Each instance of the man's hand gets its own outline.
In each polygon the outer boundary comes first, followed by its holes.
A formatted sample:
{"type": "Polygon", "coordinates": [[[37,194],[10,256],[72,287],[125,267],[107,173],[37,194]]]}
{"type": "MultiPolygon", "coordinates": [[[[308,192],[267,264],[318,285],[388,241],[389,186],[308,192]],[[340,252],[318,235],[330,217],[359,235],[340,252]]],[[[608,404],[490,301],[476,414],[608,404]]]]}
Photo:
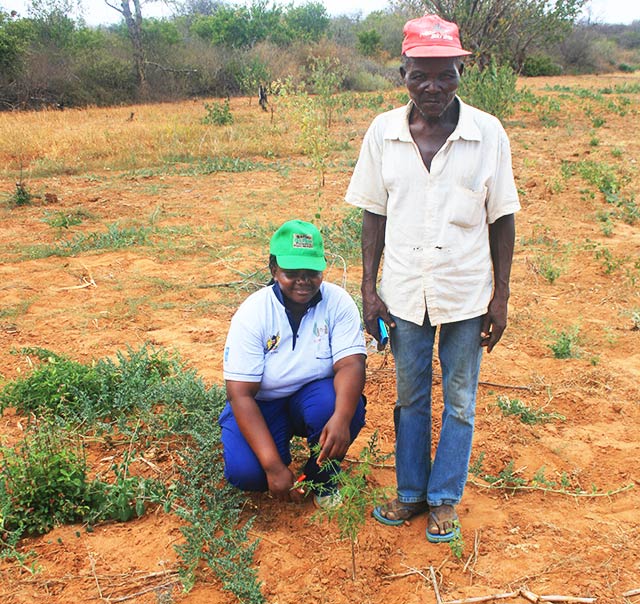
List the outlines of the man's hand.
{"type": "Polygon", "coordinates": [[[507,300],[500,298],[494,296],[489,305],[488,310],[483,319],[480,336],[481,340],[480,345],[487,348],[489,354],[501,338],[506,328],[507,322],[507,300]]]}
{"type": "Polygon", "coordinates": [[[387,307],[375,291],[370,293],[363,293],[363,318],[365,326],[367,332],[375,338],[378,343],[378,350],[382,350],[386,347],[380,344],[381,337],[377,320],[379,316],[389,327],[394,328],[395,324],[392,320],[387,307]]]}

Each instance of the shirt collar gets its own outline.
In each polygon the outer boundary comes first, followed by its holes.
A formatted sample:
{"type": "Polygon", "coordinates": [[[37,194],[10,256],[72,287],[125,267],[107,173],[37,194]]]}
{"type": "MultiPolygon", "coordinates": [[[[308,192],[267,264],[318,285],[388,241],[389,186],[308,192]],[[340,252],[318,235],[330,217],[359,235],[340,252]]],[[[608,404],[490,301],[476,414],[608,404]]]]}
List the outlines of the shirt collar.
{"type": "MultiPolygon", "coordinates": [[[[453,133],[449,136],[448,140],[453,140],[462,139],[476,141],[482,140],[481,132],[474,120],[469,106],[456,96],[460,109],[458,123],[453,133]]],[[[410,100],[407,105],[398,109],[385,132],[384,138],[390,140],[399,140],[403,142],[413,142],[409,127],[409,117],[413,103],[410,100]]]]}

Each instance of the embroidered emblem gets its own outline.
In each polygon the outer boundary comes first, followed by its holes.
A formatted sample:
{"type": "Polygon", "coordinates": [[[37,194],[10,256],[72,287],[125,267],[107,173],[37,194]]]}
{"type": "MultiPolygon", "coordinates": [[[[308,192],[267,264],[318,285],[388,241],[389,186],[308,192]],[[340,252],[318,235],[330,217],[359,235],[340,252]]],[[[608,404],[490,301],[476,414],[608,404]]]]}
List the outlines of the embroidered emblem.
{"type": "Polygon", "coordinates": [[[273,350],[277,349],[278,346],[280,342],[280,333],[273,335],[267,340],[265,351],[265,352],[269,352],[273,350]]]}
{"type": "Polygon", "coordinates": [[[442,31],[442,27],[439,23],[435,23],[432,31],[426,31],[419,34],[421,37],[433,39],[439,39],[451,41],[454,40],[453,36],[447,33],[442,31]]]}
{"type": "Polygon", "coordinates": [[[314,247],[313,243],[313,239],[312,235],[308,234],[298,234],[294,233],[293,238],[292,247],[295,249],[311,249],[314,247]]]}

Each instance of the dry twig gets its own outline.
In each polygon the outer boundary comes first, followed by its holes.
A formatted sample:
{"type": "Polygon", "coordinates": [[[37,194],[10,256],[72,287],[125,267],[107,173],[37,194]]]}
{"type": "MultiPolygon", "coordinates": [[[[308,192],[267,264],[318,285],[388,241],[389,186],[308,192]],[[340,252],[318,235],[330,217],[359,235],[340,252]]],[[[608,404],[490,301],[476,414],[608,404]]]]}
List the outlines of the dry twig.
{"type": "Polygon", "coordinates": [[[495,600],[511,598],[518,596],[519,592],[508,592],[510,593],[495,594],[491,595],[483,596],[472,597],[464,599],[454,600],[444,602],[441,604],[470,604],[474,603],[491,601],[495,600]]]}
{"type": "Polygon", "coordinates": [[[443,604],[443,602],[440,595],[435,572],[433,566],[430,566],[429,568],[434,591],[436,598],[437,604],[443,604]]]}
{"type": "Polygon", "coordinates": [[[623,593],[622,596],[625,597],[630,597],[638,595],[640,595],[640,588],[636,588],[638,589],[633,589],[623,593]]]}

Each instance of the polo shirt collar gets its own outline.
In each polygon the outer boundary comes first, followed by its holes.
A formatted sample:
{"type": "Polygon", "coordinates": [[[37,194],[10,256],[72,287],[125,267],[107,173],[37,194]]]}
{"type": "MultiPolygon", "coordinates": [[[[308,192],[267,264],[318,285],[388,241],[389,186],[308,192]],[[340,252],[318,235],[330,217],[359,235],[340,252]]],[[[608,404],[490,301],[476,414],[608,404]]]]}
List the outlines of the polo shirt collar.
{"type": "MultiPolygon", "coordinates": [[[[454,132],[450,135],[448,140],[453,140],[462,139],[476,141],[482,140],[481,132],[474,120],[469,106],[456,96],[460,109],[458,123],[454,132]]],[[[413,142],[409,127],[409,117],[413,103],[410,101],[404,108],[400,108],[389,125],[384,135],[384,139],[394,140],[398,140],[402,142],[413,142]]]]}
{"type": "MultiPolygon", "coordinates": [[[[278,283],[274,281],[272,288],[275,295],[279,302],[286,308],[284,296],[278,283]]],[[[322,299],[321,289],[316,294],[307,304],[306,310],[308,311],[311,308],[317,305],[322,299]]]]}

